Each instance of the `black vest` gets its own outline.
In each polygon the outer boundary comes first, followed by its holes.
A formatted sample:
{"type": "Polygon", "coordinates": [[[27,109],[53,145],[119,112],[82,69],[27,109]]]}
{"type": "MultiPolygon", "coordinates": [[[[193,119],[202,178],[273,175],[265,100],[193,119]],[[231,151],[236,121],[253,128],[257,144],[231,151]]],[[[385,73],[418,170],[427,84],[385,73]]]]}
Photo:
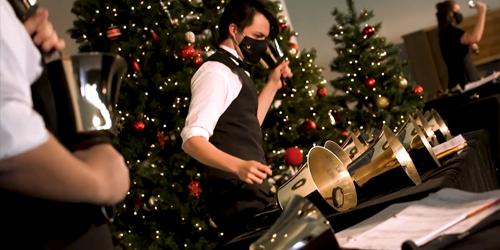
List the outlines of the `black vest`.
{"type": "MultiPolygon", "coordinates": [[[[100,206],[87,204],[56,202],[42,199],[38,199],[14,193],[0,190],[0,249],[112,249],[112,241],[109,227],[102,215],[100,206]]],[[[53,96],[53,92],[45,70],[41,77],[32,86],[32,95],[35,110],[41,114],[44,119],[47,129],[57,137],[57,127],[56,108],[53,96]]]]}
{"type": "MultiPolygon", "coordinates": [[[[254,160],[265,164],[265,156],[262,147],[262,134],[257,116],[258,98],[256,87],[252,80],[241,67],[234,62],[227,51],[218,51],[206,61],[215,61],[224,64],[240,77],[242,87],[240,93],[220,117],[209,141],[222,151],[244,160],[254,160]]],[[[236,175],[211,167],[205,167],[205,188],[207,195],[209,213],[218,226],[222,227],[226,235],[240,233],[248,230],[245,226],[254,215],[262,211],[276,200],[275,199],[266,180],[261,184],[251,185],[239,180],[236,175]]]]}

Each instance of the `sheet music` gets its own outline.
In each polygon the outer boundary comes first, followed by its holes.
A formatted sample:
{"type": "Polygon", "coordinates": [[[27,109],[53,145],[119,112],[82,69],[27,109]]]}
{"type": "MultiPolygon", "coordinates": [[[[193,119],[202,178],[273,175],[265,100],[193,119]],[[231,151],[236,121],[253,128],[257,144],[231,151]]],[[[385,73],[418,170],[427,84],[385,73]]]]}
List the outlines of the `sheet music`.
{"type": "Polygon", "coordinates": [[[464,88],[462,92],[466,92],[472,89],[476,88],[489,82],[494,80],[500,76],[500,72],[493,72],[493,73],[486,77],[480,80],[468,83],[464,86],[464,88]]]}
{"type": "Polygon", "coordinates": [[[432,149],[435,155],[440,155],[445,152],[449,150],[455,149],[459,149],[465,145],[466,141],[464,137],[460,134],[447,141],[433,147],[432,149]]]}
{"type": "MultiPolygon", "coordinates": [[[[337,233],[336,237],[341,247],[349,249],[400,249],[403,242],[410,239],[415,241],[425,236],[434,232],[437,228],[441,228],[460,217],[477,208],[500,197],[500,190],[497,190],[484,193],[472,193],[453,189],[445,188],[421,200],[417,201],[397,204],[392,205],[374,216],[352,227],[337,233]]],[[[500,206],[496,206],[482,212],[471,218],[450,228],[446,233],[463,232],[479,222],[481,217],[483,218],[497,210],[500,210],[500,206]]]]}

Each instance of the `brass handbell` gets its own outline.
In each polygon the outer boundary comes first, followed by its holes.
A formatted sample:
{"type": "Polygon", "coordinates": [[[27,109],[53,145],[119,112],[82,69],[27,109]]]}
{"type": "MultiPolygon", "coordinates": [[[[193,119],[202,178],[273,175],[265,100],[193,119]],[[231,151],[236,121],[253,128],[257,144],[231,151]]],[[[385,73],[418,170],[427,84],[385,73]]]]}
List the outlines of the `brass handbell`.
{"type": "Polygon", "coordinates": [[[429,111],[425,112],[424,117],[427,121],[429,125],[436,135],[437,140],[441,143],[442,143],[453,138],[453,137],[448,127],[437,111],[433,109],[429,111]]]}
{"type": "Polygon", "coordinates": [[[438,141],[435,133],[431,126],[428,124],[427,120],[424,116],[421,111],[416,111],[412,116],[419,127],[423,130],[426,137],[429,142],[432,146],[435,146],[439,144],[439,141],[438,141]]]}
{"type": "Polygon", "coordinates": [[[343,149],[341,149],[343,148],[333,141],[329,140],[327,140],[324,145],[325,148],[329,150],[341,160],[345,167],[346,166],[347,167],[352,161],[352,160],[349,156],[343,149]]]}
{"type": "Polygon", "coordinates": [[[436,155],[435,154],[421,127],[419,127],[414,119],[410,115],[407,121],[396,134],[399,139],[404,147],[415,161],[415,164],[419,170],[425,169],[429,169],[433,167],[439,167],[441,166],[436,155]]]}
{"type": "Polygon", "coordinates": [[[348,170],[356,184],[361,187],[371,179],[397,167],[402,167],[407,176],[411,179],[413,183],[417,185],[421,183],[421,178],[410,156],[396,136],[385,124],[382,128],[382,132],[377,141],[373,144],[359,157],[348,166],[348,170]]]}
{"type": "Polygon", "coordinates": [[[297,195],[293,195],[289,203],[280,216],[275,222],[270,229],[258,239],[250,245],[250,250],[268,250],[311,249],[320,249],[326,247],[333,250],[340,249],[339,246],[329,222],[317,207],[307,199],[297,195]]]}
{"type": "Polygon", "coordinates": [[[357,132],[352,132],[348,138],[346,140],[341,147],[343,148],[343,149],[348,155],[351,160],[355,160],[357,158],[362,154],[368,149],[368,143],[366,142],[365,141],[361,135],[360,131],[355,131],[357,132]]]}
{"type": "Polygon", "coordinates": [[[280,207],[285,209],[292,195],[298,195],[308,198],[317,206],[324,211],[328,211],[332,208],[338,211],[343,211],[355,207],[357,203],[357,197],[354,183],[346,168],[339,158],[327,149],[322,147],[316,146],[309,150],[307,158],[307,163],[303,165],[299,171],[289,180],[279,188],[277,195],[280,207]]]}

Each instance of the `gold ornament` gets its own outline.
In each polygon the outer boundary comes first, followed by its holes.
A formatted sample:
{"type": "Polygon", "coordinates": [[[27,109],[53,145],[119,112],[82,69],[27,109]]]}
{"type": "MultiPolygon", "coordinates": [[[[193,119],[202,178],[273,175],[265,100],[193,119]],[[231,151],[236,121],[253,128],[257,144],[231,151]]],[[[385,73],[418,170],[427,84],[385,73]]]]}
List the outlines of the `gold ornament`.
{"type": "Polygon", "coordinates": [[[387,108],[389,105],[389,100],[384,96],[382,96],[378,98],[377,99],[376,103],[378,108],[383,109],[387,108]]]}
{"type": "Polygon", "coordinates": [[[185,38],[188,43],[194,43],[196,39],[196,38],[195,34],[191,31],[189,31],[185,33],[185,38]]]}
{"type": "Polygon", "coordinates": [[[159,199],[157,197],[153,196],[151,196],[148,200],[148,204],[150,207],[154,207],[157,206],[158,202],[159,199]]]}
{"type": "Polygon", "coordinates": [[[403,77],[401,77],[399,83],[399,87],[403,89],[404,87],[405,89],[408,85],[408,83],[407,79],[406,79],[403,77]]]}
{"type": "Polygon", "coordinates": [[[217,224],[213,221],[211,217],[209,217],[209,225],[213,228],[218,228],[217,224]]]}
{"type": "Polygon", "coordinates": [[[293,48],[290,48],[289,50],[289,54],[293,56],[295,56],[297,53],[298,52],[297,49],[293,48]]]}
{"type": "Polygon", "coordinates": [[[116,237],[119,239],[123,239],[124,237],[124,233],[122,232],[118,232],[117,234],[116,232],[116,237]]]}

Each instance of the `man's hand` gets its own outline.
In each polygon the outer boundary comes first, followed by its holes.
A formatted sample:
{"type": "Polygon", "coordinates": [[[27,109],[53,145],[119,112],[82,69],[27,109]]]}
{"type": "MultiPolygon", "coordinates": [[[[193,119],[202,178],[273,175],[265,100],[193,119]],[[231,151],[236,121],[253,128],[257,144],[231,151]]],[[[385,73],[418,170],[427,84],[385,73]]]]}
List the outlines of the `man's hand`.
{"type": "Polygon", "coordinates": [[[52,23],[48,19],[48,13],[47,9],[41,7],[36,10],[36,12],[23,23],[27,31],[32,38],[36,46],[40,48],[43,52],[47,53],[55,50],[60,51],[65,48],[65,44],[64,40],[60,39],[57,34],[53,27],[52,23]]]}
{"type": "Polygon", "coordinates": [[[272,175],[272,171],[270,167],[259,162],[255,161],[244,161],[239,165],[237,167],[236,173],[240,180],[241,180],[249,184],[261,184],[267,177],[268,176],[272,175]]]}
{"type": "Polygon", "coordinates": [[[288,65],[289,65],[289,60],[285,60],[279,64],[275,69],[273,69],[268,78],[268,84],[272,84],[276,89],[279,89],[283,87],[283,84],[281,78],[289,78],[293,76],[291,70],[288,65]]]}

